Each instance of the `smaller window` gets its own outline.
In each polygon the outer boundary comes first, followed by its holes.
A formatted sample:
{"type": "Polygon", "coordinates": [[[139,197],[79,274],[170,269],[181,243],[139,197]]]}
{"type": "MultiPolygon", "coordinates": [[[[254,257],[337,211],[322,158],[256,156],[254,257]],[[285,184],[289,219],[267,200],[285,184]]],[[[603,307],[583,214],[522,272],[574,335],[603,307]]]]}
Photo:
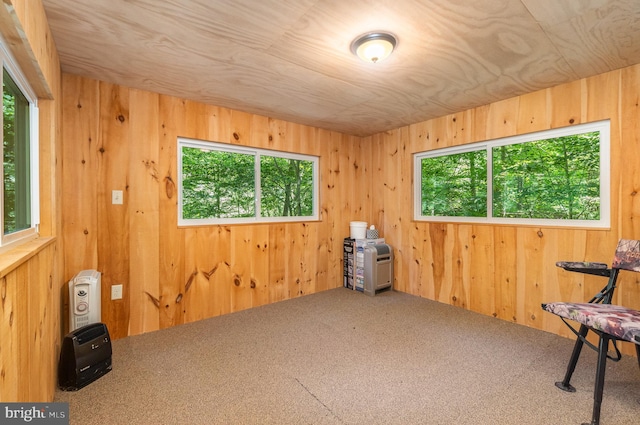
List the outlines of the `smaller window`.
{"type": "Polygon", "coordinates": [[[2,212],[2,234],[0,245],[4,246],[37,234],[37,228],[39,219],[38,198],[38,133],[37,129],[38,111],[35,96],[9,54],[2,39],[0,37],[0,61],[2,65],[1,81],[2,85],[2,140],[1,149],[3,161],[2,166],[3,183],[1,200],[2,212]]]}
{"type": "Polygon", "coordinates": [[[318,195],[319,191],[318,166],[318,157],[273,151],[179,138],[178,143],[179,197],[179,225],[230,224],[235,223],[318,220],[318,195]]]}

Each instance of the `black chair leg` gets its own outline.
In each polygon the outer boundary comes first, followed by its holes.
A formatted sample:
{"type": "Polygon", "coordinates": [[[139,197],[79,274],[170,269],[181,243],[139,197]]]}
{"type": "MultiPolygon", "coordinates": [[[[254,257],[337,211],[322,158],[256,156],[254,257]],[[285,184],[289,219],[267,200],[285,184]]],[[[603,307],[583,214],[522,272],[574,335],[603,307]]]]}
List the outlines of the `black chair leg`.
{"type": "Polygon", "coordinates": [[[603,393],[608,347],[610,339],[608,335],[602,334],[600,337],[598,351],[598,357],[596,377],[594,392],[594,402],[591,422],[587,424],[585,423],[582,425],[599,425],[600,421],[600,416],[603,393]]]}
{"type": "Polygon", "coordinates": [[[576,366],[584,343],[582,338],[586,338],[589,328],[582,324],[579,330],[579,334],[581,337],[577,338],[567,369],[564,379],[555,383],[558,388],[564,391],[570,392],[574,392],[577,390],[570,383],[571,378],[576,366]]]}
{"type": "MultiPolygon", "coordinates": [[[[639,367],[640,367],[640,338],[638,337],[636,337],[636,341],[637,341],[635,344],[636,355],[639,367]]],[[[638,404],[640,404],[640,398],[638,401],[638,404]]]]}

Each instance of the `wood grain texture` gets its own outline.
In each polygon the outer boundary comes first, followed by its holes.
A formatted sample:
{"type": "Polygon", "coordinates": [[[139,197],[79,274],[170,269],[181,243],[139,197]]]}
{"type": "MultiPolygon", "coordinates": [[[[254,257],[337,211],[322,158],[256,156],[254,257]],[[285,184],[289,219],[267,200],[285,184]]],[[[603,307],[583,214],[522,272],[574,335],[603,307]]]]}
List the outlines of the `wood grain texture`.
{"type": "Polygon", "coordinates": [[[159,220],[160,226],[163,230],[159,235],[159,274],[161,283],[160,288],[161,311],[160,316],[160,327],[164,328],[184,323],[185,305],[185,257],[181,255],[184,251],[184,230],[176,228],[173,224],[177,222],[177,200],[178,196],[177,153],[174,145],[180,131],[185,128],[186,111],[188,107],[187,102],[176,98],[162,97],[159,101],[159,115],[164,119],[160,122],[159,147],[159,160],[158,167],[160,180],[159,195],[159,220]]]}
{"type": "Polygon", "coordinates": [[[621,113],[619,124],[616,128],[620,131],[619,142],[613,149],[625,150],[622,158],[615,156],[616,162],[612,163],[612,167],[622,167],[625,171],[619,175],[620,195],[618,205],[618,211],[627,218],[622,223],[622,233],[640,235],[640,221],[632,219],[640,214],[640,169],[635,166],[628,166],[628,164],[636,164],[640,163],[640,116],[640,67],[623,68],[621,78],[621,113]]]}
{"type": "Polygon", "coordinates": [[[29,380],[22,380],[21,376],[28,376],[30,368],[29,355],[29,305],[22,300],[28,299],[27,286],[21,283],[26,281],[25,265],[14,272],[1,278],[0,289],[2,293],[2,325],[0,332],[2,339],[1,363],[0,367],[2,374],[1,397],[3,401],[26,400],[30,397],[29,386],[29,380]]]}
{"type": "Polygon", "coordinates": [[[98,260],[97,269],[103,273],[101,282],[102,294],[101,312],[109,317],[123,316],[123,320],[118,321],[109,330],[112,339],[127,335],[128,331],[126,327],[117,326],[117,323],[125,323],[129,310],[124,308],[130,296],[129,291],[123,291],[123,300],[111,302],[111,285],[122,284],[124,289],[129,287],[130,249],[129,242],[129,224],[127,188],[130,174],[121,165],[129,163],[129,151],[120,149],[113,140],[125,140],[127,144],[131,143],[130,135],[129,92],[111,84],[104,84],[99,86],[100,120],[97,148],[97,166],[93,169],[97,179],[97,210],[97,254],[98,260]],[[112,205],[112,190],[120,190],[124,193],[122,205],[112,205]]]}
{"type": "MultiPolygon", "coordinates": [[[[160,230],[159,213],[160,194],[164,187],[162,183],[162,175],[158,168],[159,162],[159,134],[160,128],[159,105],[159,95],[138,90],[131,90],[129,94],[130,102],[129,111],[131,131],[128,138],[122,139],[113,138],[119,143],[118,149],[128,146],[130,158],[128,165],[129,178],[127,191],[130,228],[129,245],[130,264],[129,271],[130,311],[129,334],[133,335],[159,329],[161,304],[159,249],[160,230]]],[[[126,169],[123,164],[117,164],[118,168],[126,169]]]]}
{"type": "Polygon", "coordinates": [[[61,160],[61,105],[60,64],[41,1],[7,0],[0,4],[0,30],[12,53],[39,98],[39,119],[40,231],[43,237],[0,252],[0,351],[0,402],[32,402],[51,401],[56,387],[57,365],[63,326],[61,299],[61,291],[64,286],[61,229],[62,167],[61,160]]]}
{"type": "Polygon", "coordinates": [[[97,191],[78,190],[84,187],[96,187],[98,182],[96,171],[100,145],[98,141],[99,101],[99,87],[97,82],[88,80],[80,80],[63,76],[62,89],[65,94],[62,106],[64,119],[78,124],[74,126],[64,125],[62,131],[62,192],[64,210],[62,230],[65,238],[64,256],[65,260],[65,280],[69,280],[79,271],[85,269],[97,269],[98,263],[97,240],[98,236],[97,215],[97,191]]]}
{"type": "Polygon", "coordinates": [[[632,41],[640,38],[640,29],[633,14],[638,3],[633,0],[626,0],[613,3],[591,0],[587,1],[559,2],[551,0],[523,0],[524,4],[553,41],[558,50],[576,73],[581,77],[598,74],[631,65],[638,62],[629,59],[640,51],[640,47],[632,41]],[[621,34],[617,29],[622,27],[628,29],[621,34]]]}
{"type": "MultiPolygon", "coordinates": [[[[638,16],[631,1],[562,3],[583,9],[558,12],[558,2],[523,2],[540,23],[540,14],[549,11],[546,31],[562,49],[556,59],[566,58],[571,70],[551,57],[532,68],[528,57],[514,62],[515,79],[498,93],[495,88],[508,81],[499,57],[477,56],[459,33],[435,47],[435,55],[419,54],[420,45],[403,38],[405,56],[435,58],[427,65],[388,66],[384,71],[411,78],[389,78],[392,84],[375,99],[370,89],[381,79],[373,72],[351,67],[349,52],[341,52],[334,65],[321,64],[320,48],[310,49],[302,67],[291,65],[295,44],[308,45],[311,33],[282,32],[287,23],[270,19],[253,28],[253,40],[271,52],[256,56],[237,46],[226,52],[247,68],[241,71],[225,63],[191,68],[207,78],[202,84],[182,76],[191,63],[160,67],[144,55],[154,52],[186,51],[184,43],[149,35],[139,21],[95,12],[96,2],[69,2],[72,8],[82,7],[115,29],[106,32],[95,25],[100,37],[82,37],[76,24],[90,28],[83,19],[59,13],[73,49],[90,51],[94,60],[64,65],[97,72],[103,79],[124,78],[119,85],[64,74],[61,88],[59,61],[40,1],[5,0],[0,11],[2,34],[16,43],[15,51],[34,81],[39,94],[52,100],[41,103],[42,229],[52,242],[28,252],[24,262],[3,269],[0,279],[0,402],[53,400],[56,364],[65,320],[60,303],[68,279],[81,269],[102,268],[104,282],[125,284],[124,300],[103,304],[104,318],[116,338],[274,302],[341,285],[342,244],[350,219],[375,223],[396,250],[395,288],[521,324],[568,335],[563,325],[541,314],[538,302],[549,299],[584,300],[602,285],[602,278],[575,275],[552,266],[559,259],[609,262],[619,237],[639,238],[636,177],[639,130],[637,122],[640,67],[634,66],[577,81],[572,75],[603,71],[637,62],[637,46],[610,32],[613,27],[637,29],[624,23],[638,16]],[[521,228],[413,222],[409,184],[412,152],[608,118],[612,120],[612,229],[606,230],[521,228]],[[320,155],[322,174],[322,222],[180,230],[174,226],[175,200],[170,196],[175,170],[175,137],[182,136],[234,143],[233,132],[240,134],[238,143],[320,155]],[[121,43],[123,34],[142,40],[145,51],[136,61],[124,58],[116,48],[99,48],[84,41],[108,38],[121,43]],[[374,135],[364,139],[267,117],[280,114],[296,121],[374,135]],[[468,89],[465,69],[483,69],[503,72],[475,80],[482,88],[468,89]],[[575,81],[505,100],[509,95],[567,77],[575,81]],[[327,79],[310,71],[312,63],[334,73],[342,71],[335,64],[347,64],[344,77],[327,79]],[[286,40],[292,44],[279,50],[263,38],[270,21],[278,31],[271,40],[286,40]],[[172,82],[188,81],[189,87],[151,84],[161,67],[172,82]],[[110,191],[125,186],[125,203],[121,209],[108,203],[110,191]],[[246,82],[258,73],[258,79],[244,88],[221,83],[221,74],[246,82]],[[424,69],[446,71],[461,78],[425,76],[424,69]],[[223,106],[243,107],[242,98],[256,102],[241,113],[223,106]],[[188,93],[216,103],[219,107],[185,99],[188,93]],[[399,129],[389,113],[400,114],[407,126],[399,129]],[[269,53],[277,59],[277,65],[265,73],[269,53]],[[224,98],[212,88],[223,87],[236,98],[224,98]],[[123,81],[150,89],[157,93],[127,88],[123,81]],[[360,85],[353,84],[353,76],[369,74],[360,85]],[[101,67],[96,53],[113,63],[101,67]],[[404,96],[397,91],[404,87],[414,91],[404,96]],[[156,94],[172,90],[181,97],[156,94]],[[422,122],[426,115],[442,117],[422,122]],[[252,258],[240,258],[244,249],[252,258]],[[456,59],[467,66],[455,68],[456,59]],[[317,92],[303,92],[307,85],[317,92]]],[[[515,15],[511,9],[487,19],[490,27],[508,31],[499,44],[512,56],[528,44],[520,43],[522,27],[507,22],[515,15]]],[[[622,273],[616,302],[640,309],[640,290],[634,274],[622,273]]],[[[292,15],[277,14],[278,18],[306,19],[304,11],[318,2],[295,3],[292,15]]],[[[168,14],[191,21],[200,34],[206,33],[193,16],[168,14]]],[[[449,32],[444,18],[427,28],[449,32]]],[[[459,8],[438,16],[462,19],[459,8]]],[[[237,10],[245,14],[247,5],[237,1],[237,10]]],[[[487,32],[477,39],[485,41],[492,36],[487,32]]],[[[102,4],[114,12],[113,1],[102,4]]],[[[340,43],[349,44],[351,34],[340,43]]]]}
{"type": "Polygon", "coordinates": [[[38,249],[36,254],[0,278],[0,339],[2,343],[0,351],[0,402],[33,402],[53,399],[57,374],[57,364],[60,342],[60,306],[59,283],[55,280],[57,269],[55,263],[59,255],[54,242],[49,242],[38,249]]]}
{"type": "MultiPolygon", "coordinates": [[[[560,260],[611,262],[619,238],[640,238],[637,227],[638,215],[635,172],[640,135],[638,131],[638,87],[640,83],[640,65],[630,67],[486,105],[474,109],[411,125],[407,128],[379,134],[371,138],[372,149],[380,156],[386,155],[384,178],[374,179],[372,193],[387,193],[373,198],[373,211],[383,211],[383,229],[399,254],[395,260],[396,273],[397,289],[524,325],[568,336],[569,332],[559,320],[544,315],[539,303],[557,300],[586,301],[606,283],[606,279],[567,272],[554,266],[560,260]],[[611,119],[611,228],[607,230],[521,226],[411,222],[413,213],[411,199],[402,195],[402,191],[388,192],[389,185],[397,184],[404,171],[412,168],[412,153],[428,150],[593,121],[611,119]],[[390,155],[396,152],[400,159],[390,161],[390,155]],[[404,229],[409,229],[409,237],[402,236],[404,229]]],[[[615,302],[640,309],[640,287],[635,273],[622,272],[615,302]]],[[[624,344],[626,354],[635,353],[630,344],[624,344]]]]}
{"type": "Polygon", "coordinates": [[[5,0],[0,6],[0,26],[2,35],[8,45],[7,47],[30,84],[37,97],[50,100],[54,98],[52,85],[59,74],[59,65],[57,52],[53,44],[46,17],[40,1],[32,2],[13,0],[5,0]]]}
{"type": "MultiPolygon", "coordinates": [[[[622,102],[623,87],[636,87],[639,71],[634,67],[514,98],[361,139],[215,107],[211,107],[161,95],[136,92],[141,128],[135,131],[151,146],[134,146],[131,136],[114,133],[113,142],[128,152],[131,173],[139,162],[165,164],[161,173],[148,164],[135,170],[140,176],[131,179],[131,197],[139,197],[139,209],[128,207],[130,217],[151,210],[151,218],[129,218],[130,246],[138,250],[129,268],[130,292],[139,294],[128,301],[129,316],[105,317],[113,326],[129,328],[131,334],[262,305],[341,285],[341,280],[322,279],[326,276],[339,276],[342,238],[348,233],[348,221],[357,219],[375,223],[395,249],[395,288],[514,322],[566,335],[567,331],[541,313],[540,303],[549,299],[585,299],[601,287],[601,278],[573,276],[554,267],[558,259],[609,261],[618,238],[629,234],[622,227],[633,229],[633,212],[622,206],[615,208],[611,231],[426,223],[412,222],[412,152],[456,145],[604,118],[621,123],[612,127],[613,170],[612,193],[620,192],[624,180],[619,168],[627,143],[635,144],[637,137],[624,136],[626,127],[620,116],[633,116],[638,106],[630,99],[622,102]],[[166,184],[158,184],[159,176],[171,174],[175,152],[174,138],[179,134],[206,138],[213,134],[218,141],[258,146],[320,155],[323,173],[321,192],[323,218],[322,222],[179,229],[174,224],[175,203],[168,201],[166,184]],[[161,253],[155,245],[166,237],[161,253]],[[156,160],[141,160],[158,155],[156,160]]],[[[72,84],[65,85],[72,99],[81,87],[104,84],[66,75],[72,84]]],[[[622,283],[618,300],[638,300],[637,286],[622,283]]],[[[110,103],[94,99],[101,112],[110,103]]],[[[91,93],[110,96],[109,90],[101,89],[91,93]]],[[[612,196],[612,204],[621,203],[621,196],[612,196]]],[[[96,191],[89,184],[81,191],[96,191]]],[[[111,114],[100,112],[101,121],[111,114]]]]}
{"type": "Polygon", "coordinates": [[[219,2],[196,0],[172,0],[159,3],[140,0],[43,0],[65,72],[122,85],[348,134],[368,136],[554,86],[640,62],[640,49],[635,41],[640,39],[640,4],[634,0],[557,1],[553,0],[477,0],[472,2],[444,0],[397,0],[391,2],[319,0],[289,1],[278,0],[219,2]],[[373,66],[360,61],[350,51],[351,42],[364,33],[381,30],[392,32],[399,40],[392,57],[373,66]]]}
{"type": "Polygon", "coordinates": [[[65,209],[65,236],[71,241],[66,254],[74,259],[66,263],[65,274],[72,275],[95,264],[103,274],[103,321],[112,329],[114,338],[146,332],[309,294],[342,285],[342,239],[349,234],[349,221],[360,219],[369,221],[372,202],[370,172],[367,167],[372,154],[369,145],[358,138],[259,116],[65,74],[65,124],[68,128],[63,159],[69,166],[66,176],[69,182],[66,201],[72,204],[89,199],[76,209],[65,209]],[[320,156],[321,186],[319,198],[322,220],[315,222],[177,228],[177,136],[320,156]],[[83,179],[84,157],[96,157],[98,174],[83,179]],[[110,286],[116,283],[124,284],[124,300],[110,301],[110,286]],[[110,205],[112,189],[125,189],[124,205],[110,205]],[[99,223],[96,242],[83,232],[99,223]],[[87,148],[87,139],[98,133],[95,151],[87,148]],[[81,246],[87,253],[73,256],[72,246],[81,246]],[[85,150],[72,148],[76,143],[85,150]]]}

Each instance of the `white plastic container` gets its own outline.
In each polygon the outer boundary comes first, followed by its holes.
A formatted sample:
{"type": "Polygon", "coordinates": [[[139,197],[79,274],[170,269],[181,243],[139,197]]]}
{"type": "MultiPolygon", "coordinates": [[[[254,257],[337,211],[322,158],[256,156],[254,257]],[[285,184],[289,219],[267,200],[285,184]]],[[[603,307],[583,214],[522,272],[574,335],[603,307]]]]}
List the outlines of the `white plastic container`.
{"type": "Polygon", "coordinates": [[[366,237],[367,222],[357,221],[354,221],[350,222],[350,237],[354,239],[365,239],[366,237]]]}

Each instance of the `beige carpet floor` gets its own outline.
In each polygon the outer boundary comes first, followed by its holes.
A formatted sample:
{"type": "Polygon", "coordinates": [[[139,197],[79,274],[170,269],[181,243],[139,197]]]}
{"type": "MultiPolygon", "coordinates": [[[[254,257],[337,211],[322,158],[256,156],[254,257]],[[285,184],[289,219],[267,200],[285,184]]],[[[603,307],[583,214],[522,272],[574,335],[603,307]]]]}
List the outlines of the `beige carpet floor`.
{"type": "MultiPolygon", "coordinates": [[[[113,371],[77,392],[57,391],[55,402],[70,402],[70,424],[85,425],[132,424],[444,424],[531,424],[576,425],[591,419],[596,353],[585,348],[572,381],[578,392],[572,394],[559,391],[553,383],[562,378],[573,344],[572,340],[406,294],[388,291],[373,297],[341,288],[113,342],[113,371]]],[[[608,362],[601,425],[640,424],[640,371],[635,357],[625,356],[620,363],[608,362]]]]}

